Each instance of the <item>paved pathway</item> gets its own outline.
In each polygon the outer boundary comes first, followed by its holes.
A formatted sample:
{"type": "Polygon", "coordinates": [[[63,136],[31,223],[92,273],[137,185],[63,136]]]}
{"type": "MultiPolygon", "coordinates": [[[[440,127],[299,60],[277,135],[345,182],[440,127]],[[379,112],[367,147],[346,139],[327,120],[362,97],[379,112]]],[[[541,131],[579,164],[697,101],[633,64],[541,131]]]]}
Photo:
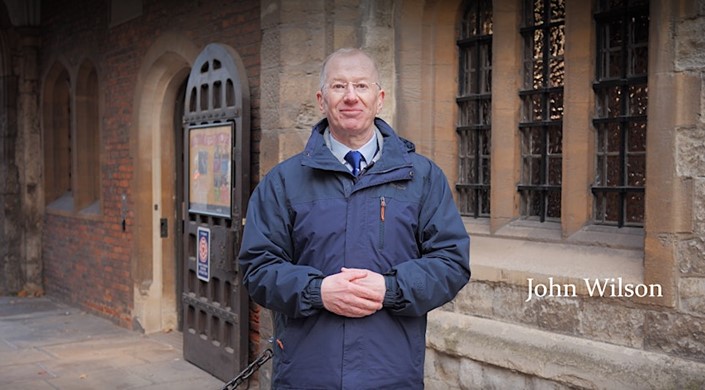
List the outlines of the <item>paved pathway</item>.
{"type": "Polygon", "coordinates": [[[183,359],[181,333],[175,332],[146,335],[119,327],[105,319],[88,314],[78,309],[55,301],[47,297],[27,298],[0,296],[0,390],[78,390],[82,389],[99,390],[112,389],[167,390],[220,390],[224,383],[183,359]]]}

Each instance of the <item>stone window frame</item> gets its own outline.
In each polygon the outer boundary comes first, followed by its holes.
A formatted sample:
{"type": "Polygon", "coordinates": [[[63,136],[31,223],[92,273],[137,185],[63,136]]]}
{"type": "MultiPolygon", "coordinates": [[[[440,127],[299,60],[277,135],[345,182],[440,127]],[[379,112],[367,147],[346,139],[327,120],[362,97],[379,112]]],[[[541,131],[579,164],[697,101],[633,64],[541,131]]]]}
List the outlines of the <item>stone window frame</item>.
{"type": "MultiPolygon", "coordinates": [[[[522,13],[522,0],[510,2],[495,2],[493,73],[504,75],[493,82],[492,135],[492,216],[488,219],[465,218],[466,227],[472,238],[471,259],[473,279],[505,283],[523,287],[528,286],[528,279],[533,278],[535,283],[553,278],[557,283],[571,283],[585,287],[583,279],[622,277],[625,282],[662,285],[663,296],[638,298],[636,302],[674,307],[675,303],[676,279],[676,243],[660,240],[665,234],[676,234],[679,230],[688,231],[688,220],[682,221],[677,218],[690,212],[689,183],[674,182],[671,187],[655,186],[647,187],[644,228],[602,226],[593,224],[593,201],[590,187],[594,179],[595,134],[592,124],[595,107],[592,85],[595,73],[595,28],[592,2],[566,2],[566,47],[583,47],[589,50],[567,51],[565,57],[566,64],[564,128],[564,154],[563,171],[572,173],[563,177],[562,215],[559,222],[538,222],[522,220],[518,212],[520,201],[515,191],[519,176],[520,141],[515,130],[520,120],[518,96],[522,81],[516,70],[521,68],[522,45],[519,29],[522,13]],[[664,196],[674,197],[674,201],[662,204],[664,196]]],[[[664,115],[664,106],[674,111],[675,82],[667,77],[653,77],[673,70],[665,55],[649,55],[649,91],[660,91],[649,95],[649,111],[647,172],[651,181],[671,182],[675,171],[673,163],[664,164],[652,141],[657,138],[662,142],[660,147],[672,143],[677,119],[674,114],[664,115]],[[661,133],[656,136],[653,129],[659,129],[661,133]],[[651,115],[657,109],[660,115],[651,115]]],[[[673,52],[667,17],[678,10],[652,0],[650,6],[649,53],[673,52]]],[[[588,295],[588,290],[579,286],[578,295],[588,295]]]]}
{"type": "Polygon", "coordinates": [[[101,211],[101,143],[100,108],[98,72],[92,61],[85,58],[73,74],[61,60],[56,60],[44,78],[42,97],[42,110],[44,186],[44,195],[46,210],[52,213],[68,215],[78,214],[89,217],[99,215],[101,211]]]}

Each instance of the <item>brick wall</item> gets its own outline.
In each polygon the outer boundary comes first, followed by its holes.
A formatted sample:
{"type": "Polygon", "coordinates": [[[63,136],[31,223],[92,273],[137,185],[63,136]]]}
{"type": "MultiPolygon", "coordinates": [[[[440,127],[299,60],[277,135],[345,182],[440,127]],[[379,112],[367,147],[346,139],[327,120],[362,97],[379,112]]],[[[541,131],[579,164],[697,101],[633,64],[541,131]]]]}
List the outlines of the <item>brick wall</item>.
{"type": "MultiPolygon", "coordinates": [[[[88,58],[97,68],[101,105],[101,214],[86,217],[76,212],[56,212],[50,210],[45,214],[43,236],[44,283],[48,294],[59,297],[128,327],[131,326],[134,269],[131,257],[134,240],[131,227],[134,218],[131,187],[134,174],[134,160],[137,156],[131,155],[130,129],[135,119],[134,98],[138,88],[137,75],[147,50],[164,33],[176,31],[186,35],[201,48],[214,41],[236,48],[245,64],[250,90],[253,161],[257,161],[259,130],[260,11],[258,2],[244,1],[226,2],[211,1],[189,2],[159,1],[143,2],[142,14],[115,26],[110,25],[110,2],[64,0],[42,2],[42,42],[40,64],[42,76],[57,60],[65,66],[72,77],[76,76],[78,64],[88,58]],[[128,198],[126,228],[122,229],[122,194],[128,198]]],[[[256,178],[257,165],[253,164],[251,177],[256,178]]]]}
{"type": "Polygon", "coordinates": [[[66,301],[80,304],[86,310],[105,316],[125,327],[131,325],[130,306],[132,291],[130,280],[130,249],[125,240],[121,238],[121,231],[117,225],[101,221],[49,214],[45,219],[44,255],[45,269],[45,286],[49,294],[66,301]]]}

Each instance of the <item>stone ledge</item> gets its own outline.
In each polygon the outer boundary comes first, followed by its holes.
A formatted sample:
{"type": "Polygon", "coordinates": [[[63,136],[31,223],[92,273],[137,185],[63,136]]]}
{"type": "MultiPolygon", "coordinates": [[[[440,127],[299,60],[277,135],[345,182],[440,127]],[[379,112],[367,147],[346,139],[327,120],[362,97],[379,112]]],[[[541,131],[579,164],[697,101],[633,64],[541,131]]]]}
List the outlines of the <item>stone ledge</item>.
{"type": "Polygon", "coordinates": [[[653,389],[672,388],[705,388],[705,365],[661,354],[552,333],[517,325],[439,310],[429,313],[427,346],[448,355],[469,359],[505,369],[571,386],[586,388],[653,389]]]}
{"type": "Polygon", "coordinates": [[[635,250],[599,247],[564,243],[538,242],[521,239],[479,236],[471,236],[470,261],[473,280],[507,283],[520,286],[528,286],[528,278],[534,279],[534,283],[547,283],[550,277],[556,283],[567,283],[574,284],[578,295],[589,295],[584,279],[592,280],[610,278],[622,278],[624,283],[638,284],[643,282],[643,250],[635,250]]]}

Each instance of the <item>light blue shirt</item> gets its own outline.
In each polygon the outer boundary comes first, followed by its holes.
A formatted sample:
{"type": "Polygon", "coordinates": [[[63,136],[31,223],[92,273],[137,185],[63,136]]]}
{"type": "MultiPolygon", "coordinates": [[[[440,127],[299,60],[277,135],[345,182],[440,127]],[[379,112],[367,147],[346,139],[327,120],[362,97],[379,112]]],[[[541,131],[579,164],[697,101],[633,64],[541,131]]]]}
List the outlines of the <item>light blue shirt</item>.
{"type": "MultiPolygon", "coordinates": [[[[378,129],[376,127],[372,138],[358,150],[362,154],[364,159],[361,163],[361,172],[365,170],[367,166],[371,165],[374,161],[378,160],[381,155],[382,146],[381,143],[381,137],[378,129]]],[[[352,171],[352,167],[344,158],[347,153],[352,150],[347,146],[338,141],[331,135],[330,131],[327,127],[323,136],[327,145],[335,157],[351,171],[352,171]]]]}

